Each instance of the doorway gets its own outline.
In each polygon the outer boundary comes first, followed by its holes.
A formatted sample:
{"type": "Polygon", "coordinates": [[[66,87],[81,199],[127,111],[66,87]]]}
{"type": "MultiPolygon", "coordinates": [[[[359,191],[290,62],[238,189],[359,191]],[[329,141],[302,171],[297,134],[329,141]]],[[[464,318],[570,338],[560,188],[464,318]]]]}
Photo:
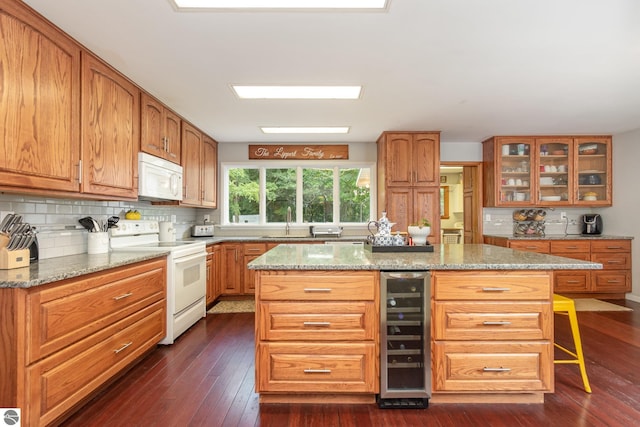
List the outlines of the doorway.
{"type": "Polygon", "coordinates": [[[483,243],[482,228],[482,162],[440,162],[441,198],[441,214],[440,223],[442,243],[483,243]]]}

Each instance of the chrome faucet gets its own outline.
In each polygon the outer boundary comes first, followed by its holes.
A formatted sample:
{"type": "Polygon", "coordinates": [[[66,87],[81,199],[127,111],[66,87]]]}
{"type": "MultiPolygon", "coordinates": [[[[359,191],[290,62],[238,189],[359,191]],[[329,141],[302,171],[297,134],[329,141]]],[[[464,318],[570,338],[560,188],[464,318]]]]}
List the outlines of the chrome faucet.
{"type": "Polygon", "coordinates": [[[290,233],[290,230],[292,214],[291,208],[290,205],[287,209],[286,219],[285,234],[287,237],[290,233]]]}

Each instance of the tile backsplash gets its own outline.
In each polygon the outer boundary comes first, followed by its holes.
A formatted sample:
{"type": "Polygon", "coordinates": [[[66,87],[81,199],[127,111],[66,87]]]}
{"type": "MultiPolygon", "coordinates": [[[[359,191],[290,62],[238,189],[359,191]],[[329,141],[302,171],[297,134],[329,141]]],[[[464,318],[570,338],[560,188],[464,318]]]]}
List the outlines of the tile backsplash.
{"type": "Polygon", "coordinates": [[[78,219],[87,216],[91,216],[97,219],[104,219],[114,215],[123,218],[126,211],[130,209],[136,209],[140,211],[143,219],[163,221],[173,221],[177,231],[177,238],[185,238],[189,236],[190,228],[197,220],[201,220],[202,215],[211,211],[202,209],[154,205],[145,201],[128,202],[118,201],[98,201],[48,198],[26,195],[0,194],[0,212],[4,214],[10,212],[22,215],[23,222],[27,222],[36,227],[39,245],[39,255],[41,259],[53,258],[68,255],[87,253],[87,231],[78,224],[78,219]]]}
{"type": "MultiPolygon", "coordinates": [[[[592,213],[590,209],[560,208],[556,208],[552,210],[548,208],[538,208],[546,211],[545,224],[545,234],[550,235],[566,234],[571,235],[576,235],[581,234],[582,229],[581,216],[586,213],[592,213]],[[561,211],[566,213],[567,219],[561,219],[561,211]]],[[[488,235],[513,235],[513,214],[516,208],[483,208],[483,234],[488,235]]]]}

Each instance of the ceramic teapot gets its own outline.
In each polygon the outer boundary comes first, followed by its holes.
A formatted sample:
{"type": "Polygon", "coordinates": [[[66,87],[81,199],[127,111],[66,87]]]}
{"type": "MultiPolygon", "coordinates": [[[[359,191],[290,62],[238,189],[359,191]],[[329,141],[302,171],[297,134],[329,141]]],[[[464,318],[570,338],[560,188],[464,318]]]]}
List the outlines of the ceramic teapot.
{"type": "Polygon", "coordinates": [[[391,233],[391,228],[395,223],[390,222],[386,215],[386,212],[382,211],[382,217],[377,221],[369,221],[367,228],[370,233],[368,239],[371,244],[378,245],[388,246],[394,244],[396,240],[391,233]],[[372,227],[375,227],[375,233],[372,227]]]}

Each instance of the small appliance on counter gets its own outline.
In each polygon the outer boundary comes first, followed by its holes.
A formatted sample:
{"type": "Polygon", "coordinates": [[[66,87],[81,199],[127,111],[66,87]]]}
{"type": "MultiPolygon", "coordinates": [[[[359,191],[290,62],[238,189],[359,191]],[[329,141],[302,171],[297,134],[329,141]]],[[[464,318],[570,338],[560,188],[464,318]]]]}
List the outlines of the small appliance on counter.
{"type": "Polygon", "coordinates": [[[582,217],[582,235],[598,235],[602,234],[603,228],[603,223],[601,215],[597,214],[583,214],[582,217]]]}
{"type": "Polygon", "coordinates": [[[162,242],[175,242],[176,238],[176,231],[174,226],[172,222],[166,221],[160,221],[159,224],[159,240],[162,242]]]}
{"type": "Polygon", "coordinates": [[[343,231],[343,227],[337,226],[310,226],[310,234],[314,237],[341,237],[343,231]]]}
{"type": "Polygon", "coordinates": [[[214,225],[205,223],[200,225],[196,224],[191,227],[191,236],[194,237],[213,237],[214,235],[214,225]]]}

